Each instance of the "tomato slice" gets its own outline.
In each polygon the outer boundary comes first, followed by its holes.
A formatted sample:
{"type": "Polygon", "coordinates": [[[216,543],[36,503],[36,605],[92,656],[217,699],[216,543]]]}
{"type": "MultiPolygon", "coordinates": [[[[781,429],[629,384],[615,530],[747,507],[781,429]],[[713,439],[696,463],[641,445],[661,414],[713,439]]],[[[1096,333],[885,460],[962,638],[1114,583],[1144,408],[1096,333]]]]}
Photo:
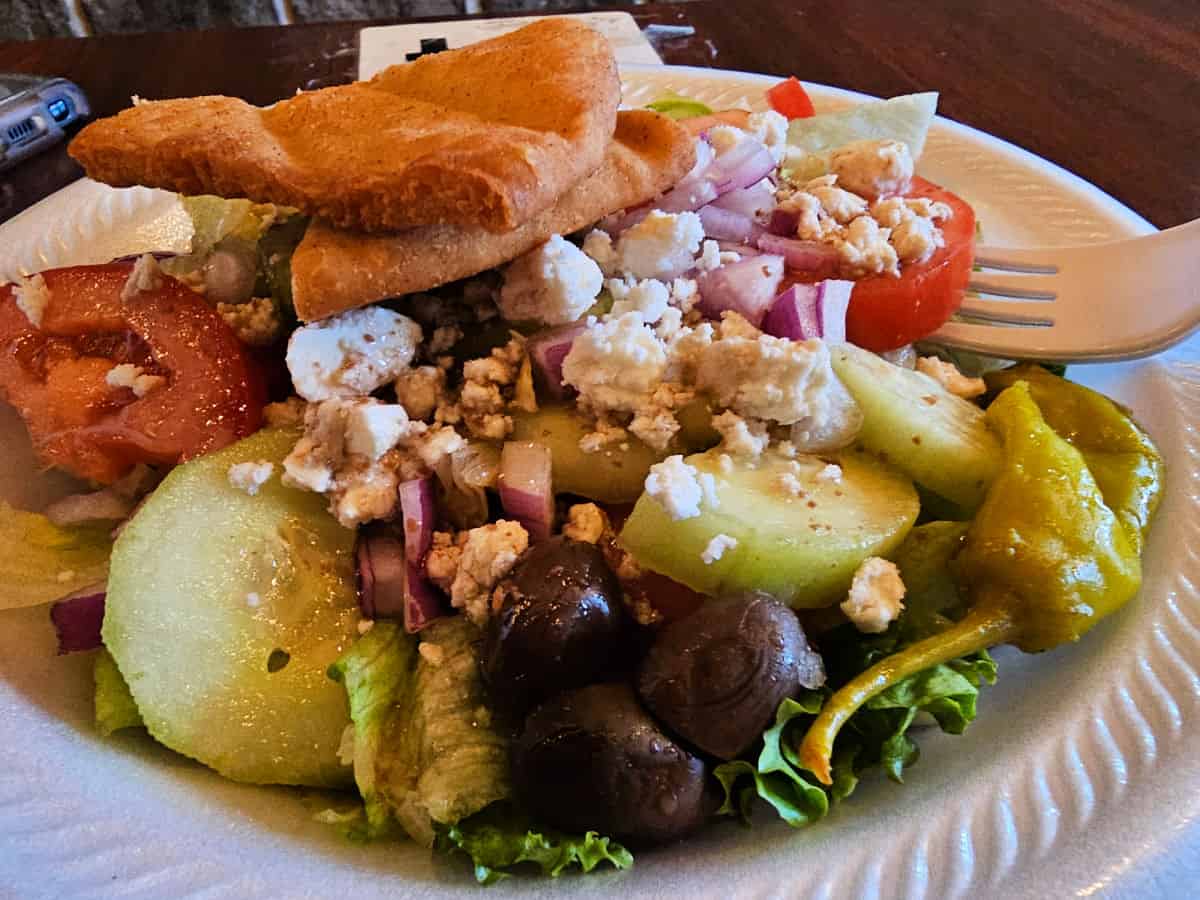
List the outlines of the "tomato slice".
{"type": "Polygon", "coordinates": [[[957,195],[919,177],[914,177],[906,197],[928,199],[945,203],[953,210],[953,217],[940,225],[946,243],[924,263],[904,265],[899,278],[883,275],[871,276],[857,281],[852,292],[847,315],[847,339],[856,345],[878,352],[895,349],[923,338],[944,324],[960,306],[973,268],[975,231],[975,215],[971,207],[957,195]]]}
{"type": "Polygon", "coordinates": [[[806,118],[812,116],[816,113],[811,99],[798,79],[793,76],[767,90],[766,95],[768,102],[773,109],[789,119],[806,118]]]}
{"type": "Polygon", "coordinates": [[[16,304],[12,285],[0,287],[0,397],[14,406],[24,419],[39,457],[44,463],[97,482],[111,483],[139,462],[171,465],[226,445],[258,429],[266,396],[260,371],[223,319],[197,294],[172,278],[164,277],[162,286],[123,301],[120,293],[133,267],[132,262],[51,270],[42,273],[49,297],[40,328],[34,327],[16,304]],[[166,381],[139,399],[130,388],[109,386],[105,378],[114,365],[131,363],[166,381]]]}

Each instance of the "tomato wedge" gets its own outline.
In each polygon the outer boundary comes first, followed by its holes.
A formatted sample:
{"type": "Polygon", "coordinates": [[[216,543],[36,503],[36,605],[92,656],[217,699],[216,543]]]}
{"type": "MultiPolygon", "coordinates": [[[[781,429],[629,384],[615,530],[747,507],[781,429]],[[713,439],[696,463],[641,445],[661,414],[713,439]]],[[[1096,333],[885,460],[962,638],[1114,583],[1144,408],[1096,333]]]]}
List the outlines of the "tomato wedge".
{"type": "Polygon", "coordinates": [[[789,119],[806,118],[815,115],[815,109],[811,99],[798,79],[793,76],[765,91],[768,102],[773,109],[789,119]]]}
{"type": "Polygon", "coordinates": [[[224,321],[199,295],[167,276],[160,287],[123,300],[121,294],[133,266],[132,262],[51,270],[42,273],[49,297],[40,328],[34,327],[17,306],[12,285],[0,286],[0,397],[14,406],[24,419],[39,457],[44,463],[100,483],[111,483],[139,462],[170,465],[224,446],[258,429],[266,396],[260,371],[224,321]],[[128,387],[111,387],[105,377],[116,364],[130,363],[165,380],[140,398],[128,387]]]}
{"type": "Polygon", "coordinates": [[[946,243],[924,263],[903,265],[899,279],[884,274],[857,280],[852,293],[847,314],[847,338],[854,344],[878,352],[896,349],[925,337],[946,322],[960,307],[973,267],[975,232],[975,215],[971,207],[958,196],[920,177],[914,177],[906,197],[928,199],[945,203],[953,210],[953,217],[940,225],[946,243]]]}

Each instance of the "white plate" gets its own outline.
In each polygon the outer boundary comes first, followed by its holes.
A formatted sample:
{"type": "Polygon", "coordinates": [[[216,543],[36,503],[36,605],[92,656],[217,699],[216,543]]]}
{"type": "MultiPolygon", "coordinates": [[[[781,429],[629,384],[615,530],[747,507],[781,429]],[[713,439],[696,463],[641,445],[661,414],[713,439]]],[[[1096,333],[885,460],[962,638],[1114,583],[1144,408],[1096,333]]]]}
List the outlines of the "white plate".
{"type": "MultiPolygon", "coordinates": [[[[1140,598],[1077,645],[1035,658],[1001,650],[999,684],[983,693],[980,717],[964,737],[922,736],[923,756],[902,787],[873,776],[825,822],[797,833],[780,824],[747,830],[730,823],[680,846],[640,854],[633,872],[550,881],[519,879],[489,890],[487,897],[575,896],[616,890],[629,897],[700,896],[905,897],[1123,895],[1189,896],[1200,868],[1195,818],[1200,808],[1200,611],[1196,589],[1200,579],[1200,437],[1200,343],[1195,339],[1164,357],[1135,364],[1074,369],[1073,376],[1132,405],[1167,455],[1169,487],[1147,551],[1145,584],[1140,598]]],[[[0,896],[113,898],[446,897],[471,889],[469,872],[408,845],[350,847],[310,820],[299,792],[239,786],[133,736],[101,741],[91,730],[89,658],[55,656],[45,609],[4,614],[0,635],[0,896]]],[[[1146,221],[1080,179],[1015,147],[951,122],[936,122],[920,171],[966,196],[979,212],[989,243],[1048,244],[1107,240],[1150,231],[1146,221]]],[[[116,254],[178,245],[188,232],[170,195],[144,190],[116,191],[85,181],[73,185],[0,227],[0,279],[49,266],[106,259],[116,254]]],[[[639,105],[670,89],[712,104],[760,106],[761,91],[774,80],[722,71],[653,68],[626,70],[627,103],[639,105]]],[[[28,457],[21,457],[13,421],[0,421],[6,491],[27,490],[28,457]]],[[[813,96],[823,108],[862,99],[859,95],[813,86],[813,96]]]]}

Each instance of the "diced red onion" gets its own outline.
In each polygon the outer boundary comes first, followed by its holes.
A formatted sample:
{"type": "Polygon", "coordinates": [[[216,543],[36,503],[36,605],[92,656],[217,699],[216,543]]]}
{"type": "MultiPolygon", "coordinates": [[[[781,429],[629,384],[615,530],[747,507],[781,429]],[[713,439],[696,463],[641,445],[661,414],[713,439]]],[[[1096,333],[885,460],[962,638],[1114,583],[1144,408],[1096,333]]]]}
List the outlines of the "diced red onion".
{"type": "Polygon", "coordinates": [[[431,544],[435,517],[433,484],[430,476],[426,476],[401,483],[398,490],[403,526],[405,558],[412,563],[420,563],[431,544]]]}
{"type": "Polygon", "coordinates": [[[733,147],[718,156],[705,174],[706,178],[716,183],[719,195],[737,189],[748,188],[774,172],[776,165],[774,158],[766,146],[753,137],[746,137],[733,147]]]}
{"type": "Polygon", "coordinates": [[[442,597],[427,580],[422,564],[405,562],[404,592],[405,598],[403,619],[406,631],[410,633],[416,633],[438,618],[446,614],[445,604],[442,597]]]}
{"type": "Polygon", "coordinates": [[[213,250],[205,261],[202,268],[207,300],[211,303],[239,304],[248,301],[253,295],[256,278],[257,257],[252,247],[222,244],[213,250]]]}
{"type": "Polygon", "coordinates": [[[837,252],[832,245],[814,241],[805,241],[786,238],[770,234],[762,234],[757,239],[756,246],[765,253],[782,255],[789,269],[821,276],[831,276],[835,274],[838,266],[838,257],[837,252]]]}
{"type": "Polygon", "coordinates": [[[772,214],[776,206],[774,191],[769,182],[763,180],[749,187],[729,191],[714,201],[712,205],[757,220],[772,214]]]}
{"type": "Polygon", "coordinates": [[[761,251],[757,247],[746,244],[720,240],[717,242],[720,250],[724,252],[737,252],[741,258],[747,258],[762,255],[761,251]]]}
{"type": "Polygon", "coordinates": [[[719,197],[719,187],[707,178],[687,177],[653,204],[655,208],[668,213],[677,213],[697,210],[719,197]]]}
{"type": "Polygon", "coordinates": [[[575,339],[585,330],[584,323],[575,323],[541,331],[528,339],[526,346],[533,363],[535,386],[551,400],[564,400],[569,396],[570,389],[563,381],[562,367],[575,339]]]}
{"type": "Polygon", "coordinates": [[[519,521],[529,534],[532,541],[544,540],[550,536],[553,523],[554,503],[551,454],[549,448],[537,442],[506,442],[502,450],[499,486],[500,499],[506,513],[519,521]]]}
{"type": "Polygon", "coordinates": [[[756,326],[760,323],[778,293],[779,284],[783,277],[784,261],[782,257],[773,255],[761,255],[729,264],[700,275],[697,280],[701,299],[698,308],[707,318],[718,319],[723,311],[734,310],[756,326]]]}
{"type": "Polygon", "coordinates": [[[699,209],[698,214],[706,236],[712,239],[742,243],[752,242],[762,230],[752,219],[739,213],[710,204],[699,209]]]}
{"type": "Polygon", "coordinates": [[[765,229],[771,234],[789,238],[795,238],[799,222],[799,213],[776,208],[772,212],[765,229]]]}
{"type": "Polygon", "coordinates": [[[846,313],[854,282],[839,280],[826,280],[813,284],[795,283],[777,297],[762,323],[762,331],[775,336],[796,340],[821,339],[831,342],[844,342],[846,313]]]}
{"type": "Polygon", "coordinates": [[[102,645],[101,632],[105,607],[105,592],[99,592],[75,597],[55,602],[50,609],[50,617],[58,636],[58,655],[96,649],[102,645]]]}
{"type": "Polygon", "coordinates": [[[356,550],[358,602],[361,614],[368,619],[396,619],[404,616],[406,561],[403,543],[393,535],[381,529],[365,527],[359,534],[356,550]]]}
{"type": "Polygon", "coordinates": [[[654,207],[653,203],[648,202],[641,205],[617,212],[603,218],[597,224],[597,228],[607,233],[612,237],[616,237],[624,231],[642,221],[654,207]]]}

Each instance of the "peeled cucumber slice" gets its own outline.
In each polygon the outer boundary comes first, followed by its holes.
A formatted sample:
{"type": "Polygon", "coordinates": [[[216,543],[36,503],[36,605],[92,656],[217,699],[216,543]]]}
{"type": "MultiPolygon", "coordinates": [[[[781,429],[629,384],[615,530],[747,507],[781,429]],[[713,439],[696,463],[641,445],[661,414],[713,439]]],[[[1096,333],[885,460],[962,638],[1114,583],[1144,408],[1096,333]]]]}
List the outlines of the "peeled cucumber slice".
{"type": "Polygon", "coordinates": [[[103,631],[104,643],[116,661],[150,733],[163,744],[241,782],[339,786],[351,784],[351,770],[339,761],[337,751],[343,730],[350,722],[345,691],[325,671],[358,636],[353,561],[354,531],[340,527],[326,511],[322,496],[282,486],[279,466],[298,436],[285,430],[265,430],[220,451],[175,468],[121,533],[113,551],[103,631]],[[231,464],[263,460],[275,463],[275,473],[255,497],[231,486],[227,477],[231,464]]]}
{"type": "Polygon", "coordinates": [[[925,92],[858,104],[850,108],[793,120],[789,126],[787,140],[790,150],[801,152],[789,154],[785,167],[789,180],[802,181],[823,174],[827,169],[827,153],[853,141],[890,139],[906,143],[914,160],[921,156],[930,126],[935,115],[938,97],[937,92],[925,92]]]}
{"type": "Polygon", "coordinates": [[[1001,445],[985,424],[984,412],[979,407],[946,391],[939,383],[924,374],[895,365],[870,352],[849,344],[830,346],[833,369],[862,409],[864,418],[858,441],[863,447],[879,455],[920,484],[971,512],[979,506],[1002,461],[1001,445]]]}
{"type": "Polygon", "coordinates": [[[920,505],[910,480],[866,454],[848,453],[838,459],[842,475],[839,481],[816,477],[826,464],[814,458],[803,460],[799,480],[803,493],[794,495],[783,483],[785,474],[795,474],[789,460],[770,455],[757,465],[722,472],[715,451],[689,457],[686,462],[715,477],[718,505],[701,504],[701,516],[673,521],[657,500],[643,494],[621,532],[620,540],[641,565],[661,573],[701,593],[713,595],[750,590],[763,590],[800,609],[827,606],[844,598],[855,570],[868,556],[886,556],[899,545],[914,524],[920,505]],[[738,542],[708,565],[701,559],[711,540],[723,534],[738,542]]]}
{"type": "Polygon", "coordinates": [[[665,456],[633,437],[624,442],[624,449],[618,444],[593,452],[584,452],[578,444],[593,428],[567,407],[541,407],[536,413],[522,413],[513,415],[514,428],[511,440],[540,442],[550,449],[553,463],[552,479],[555,493],[571,493],[602,502],[625,503],[634,501],[640,495],[648,469],[665,456]]]}

